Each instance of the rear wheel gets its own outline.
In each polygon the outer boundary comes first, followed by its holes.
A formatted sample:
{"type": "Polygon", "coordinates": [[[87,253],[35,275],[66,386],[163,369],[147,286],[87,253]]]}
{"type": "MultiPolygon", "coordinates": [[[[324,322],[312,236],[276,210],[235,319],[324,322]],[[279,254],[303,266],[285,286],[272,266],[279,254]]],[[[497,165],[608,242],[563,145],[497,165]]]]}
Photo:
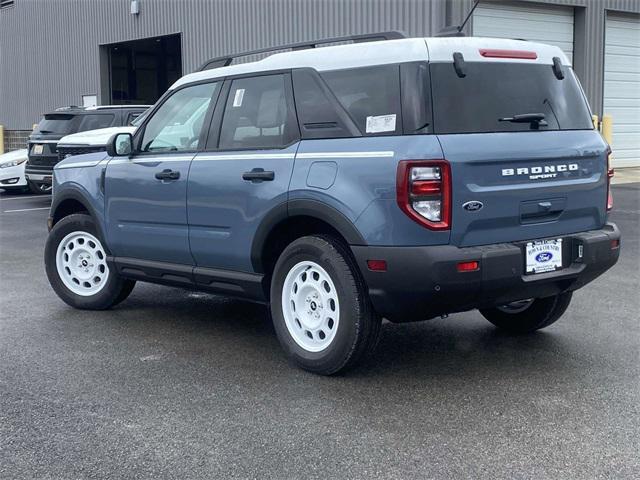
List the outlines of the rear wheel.
{"type": "Polygon", "coordinates": [[[334,374],[353,366],[375,348],[379,334],[381,320],[371,308],[366,288],[358,270],[344,245],[330,236],[307,236],[294,241],[284,251],[276,263],[271,286],[271,311],[277,336],[288,357],[304,369],[323,375],[334,374]]]}
{"type": "Polygon", "coordinates": [[[48,278],[53,289],[62,300],[74,308],[99,310],[108,308],[126,299],[135,285],[134,281],[121,278],[106,264],[107,252],[101,240],[96,226],[91,216],[84,214],[74,214],[60,220],[50,232],[45,247],[45,265],[48,278]]]}
{"type": "Polygon", "coordinates": [[[496,326],[505,330],[516,333],[529,333],[546,327],[552,324],[560,318],[569,306],[572,296],[572,292],[567,292],[555,296],[535,299],[530,299],[513,302],[505,305],[493,308],[480,310],[481,314],[488,320],[496,326]]]}

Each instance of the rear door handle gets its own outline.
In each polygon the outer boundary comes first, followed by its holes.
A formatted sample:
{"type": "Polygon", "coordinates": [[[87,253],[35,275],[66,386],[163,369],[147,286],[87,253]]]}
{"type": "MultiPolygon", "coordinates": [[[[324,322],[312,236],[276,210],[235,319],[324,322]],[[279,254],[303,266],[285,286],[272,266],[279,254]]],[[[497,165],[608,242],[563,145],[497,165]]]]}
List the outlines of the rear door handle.
{"type": "Polygon", "coordinates": [[[261,168],[255,168],[248,172],[244,172],[242,176],[243,180],[250,181],[254,183],[258,183],[264,181],[273,181],[275,177],[275,173],[272,171],[266,171],[261,168]]]}
{"type": "Polygon", "coordinates": [[[180,178],[180,172],[178,171],[173,171],[170,169],[164,169],[164,170],[155,174],[155,178],[159,180],[176,180],[180,178]]]}

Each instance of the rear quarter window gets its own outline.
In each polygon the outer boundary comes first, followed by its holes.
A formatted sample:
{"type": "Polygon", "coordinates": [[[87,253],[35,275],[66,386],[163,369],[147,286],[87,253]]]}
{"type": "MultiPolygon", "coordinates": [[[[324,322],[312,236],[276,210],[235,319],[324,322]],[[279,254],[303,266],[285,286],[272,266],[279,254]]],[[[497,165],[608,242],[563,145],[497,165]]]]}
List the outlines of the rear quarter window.
{"type": "Polygon", "coordinates": [[[348,113],[363,135],[387,135],[402,134],[402,122],[400,92],[400,71],[398,65],[385,65],[379,66],[323,72],[321,76],[343,107],[348,113]]]}
{"type": "Polygon", "coordinates": [[[476,133],[522,131],[534,130],[536,126],[529,123],[515,123],[499,120],[527,113],[543,113],[546,126],[539,125],[539,130],[571,130],[592,129],[591,115],[582,91],[572,70],[564,66],[565,79],[559,80],[554,74],[551,65],[493,62],[466,62],[465,67],[465,76],[461,78],[455,72],[453,63],[430,63],[433,105],[434,129],[437,134],[476,133]]]}
{"type": "Polygon", "coordinates": [[[105,128],[111,126],[115,118],[114,114],[89,114],[85,115],[81,115],[80,124],[77,131],[79,132],[98,129],[105,128]]]}

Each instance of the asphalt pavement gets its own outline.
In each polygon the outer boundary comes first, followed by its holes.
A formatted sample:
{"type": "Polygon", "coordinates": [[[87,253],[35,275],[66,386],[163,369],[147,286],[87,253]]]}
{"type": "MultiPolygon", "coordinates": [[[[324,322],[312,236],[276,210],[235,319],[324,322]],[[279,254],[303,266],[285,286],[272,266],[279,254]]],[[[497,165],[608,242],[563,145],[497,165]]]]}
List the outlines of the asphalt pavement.
{"type": "Polygon", "coordinates": [[[326,378],[306,373],[288,364],[280,350],[265,307],[215,296],[138,283],[130,298],[113,310],[100,312],[75,311],[61,302],[50,288],[44,272],[43,255],[49,197],[0,195],[0,479],[128,478],[271,478],[275,479],[346,478],[630,479],[640,477],[640,183],[614,186],[616,208],[610,218],[620,226],[623,236],[621,259],[613,269],[577,293],[565,317],[546,330],[524,337],[501,333],[474,311],[426,322],[402,325],[384,324],[376,355],[356,370],[342,376],[326,378]]]}

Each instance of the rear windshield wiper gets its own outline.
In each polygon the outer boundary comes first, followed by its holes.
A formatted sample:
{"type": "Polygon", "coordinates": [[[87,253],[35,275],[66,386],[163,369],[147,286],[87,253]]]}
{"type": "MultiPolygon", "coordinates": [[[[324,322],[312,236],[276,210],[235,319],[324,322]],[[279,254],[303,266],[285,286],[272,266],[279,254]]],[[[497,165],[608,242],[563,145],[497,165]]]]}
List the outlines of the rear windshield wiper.
{"type": "Polygon", "coordinates": [[[528,113],[524,114],[515,115],[511,117],[507,117],[499,118],[500,123],[506,121],[514,123],[534,123],[538,125],[546,126],[548,124],[545,120],[545,114],[541,113],[528,113]]]}

